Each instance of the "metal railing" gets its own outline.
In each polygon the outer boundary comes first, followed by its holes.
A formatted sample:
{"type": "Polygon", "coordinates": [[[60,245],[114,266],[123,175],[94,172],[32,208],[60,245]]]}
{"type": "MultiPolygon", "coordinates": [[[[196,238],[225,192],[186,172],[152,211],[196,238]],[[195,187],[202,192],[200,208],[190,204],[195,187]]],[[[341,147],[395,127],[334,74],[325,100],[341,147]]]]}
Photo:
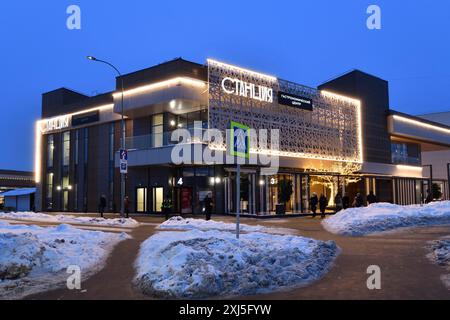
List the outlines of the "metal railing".
{"type": "Polygon", "coordinates": [[[414,165],[420,166],[421,164],[421,159],[417,157],[408,157],[402,156],[392,155],[392,163],[395,164],[414,165]]]}
{"type": "MultiPolygon", "coordinates": [[[[168,146],[175,145],[181,142],[181,139],[177,141],[172,140],[172,132],[161,132],[163,133],[158,133],[127,137],[126,137],[125,141],[127,150],[143,150],[164,147],[168,146]]],[[[206,129],[198,128],[187,129],[190,134],[190,138],[182,142],[192,143],[202,143],[202,137],[206,129]],[[199,134],[201,131],[201,135],[199,134]]]]}

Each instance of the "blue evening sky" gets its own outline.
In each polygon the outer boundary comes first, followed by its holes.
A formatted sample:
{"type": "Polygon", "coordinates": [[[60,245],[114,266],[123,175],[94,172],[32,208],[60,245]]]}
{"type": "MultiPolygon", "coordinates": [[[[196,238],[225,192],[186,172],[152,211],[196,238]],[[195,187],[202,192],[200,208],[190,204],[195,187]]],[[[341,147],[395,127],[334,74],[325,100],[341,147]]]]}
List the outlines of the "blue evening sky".
{"type": "Polygon", "coordinates": [[[1,146],[0,169],[33,170],[34,121],[40,117],[41,93],[64,86],[90,95],[112,90],[114,86],[114,73],[105,66],[85,60],[85,56],[90,54],[112,61],[124,74],[178,57],[202,63],[210,57],[267,73],[306,85],[315,86],[346,71],[357,68],[390,81],[391,108],[413,114],[450,110],[450,1],[363,0],[255,1],[232,0],[220,1],[170,1],[130,0],[126,1],[76,0],[58,0],[24,1],[3,1],[0,7],[0,31],[2,47],[0,54],[2,76],[0,82],[2,93],[1,109],[2,121],[0,128],[1,146]],[[366,26],[366,9],[371,4],[378,4],[382,11],[382,30],[368,30],[366,26]],[[66,25],[66,8],[73,3],[81,7],[81,30],[67,30],[66,25]]]}

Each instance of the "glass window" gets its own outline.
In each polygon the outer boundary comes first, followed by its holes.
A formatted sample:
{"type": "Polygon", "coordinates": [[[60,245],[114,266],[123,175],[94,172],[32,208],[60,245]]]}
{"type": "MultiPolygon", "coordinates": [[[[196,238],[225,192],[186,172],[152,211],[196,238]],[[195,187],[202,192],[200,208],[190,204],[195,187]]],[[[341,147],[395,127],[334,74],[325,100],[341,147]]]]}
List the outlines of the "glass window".
{"type": "Polygon", "coordinates": [[[152,136],[153,142],[152,140],[153,147],[159,147],[163,146],[163,114],[157,114],[159,115],[154,115],[152,118],[152,136]]]}
{"type": "Polygon", "coordinates": [[[46,197],[47,209],[52,209],[53,205],[53,199],[52,201],[53,195],[53,186],[54,174],[52,173],[47,173],[46,184],[46,197]]]}
{"type": "Polygon", "coordinates": [[[62,148],[63,156],[62,154],[63,162],[63,166],[68,166],[70,162],[70,133],[71,132],[67,131],[63,133],[63,144],[62,148]]]}
{"type": "Polygon", "coordinates": [[[84,163],[87,164],[88,160],[88,149],[89,143],[88,145],[89,139],[89,132],[88,128],[85,128],[84,131],[84,163]]]}
{"type": "Polygon", "coordinates": [[[161,207],[163,202],[163,188],[161,187],[156,187],[158,188],[153,188],[153,212],[160,212],[162,211],[161,207]]]}
{"type": "Polygon", "coordinates": [[[79,130],[76,130],[75,133],[75,140],[74,157],[74,161],[76,165],[78,165],[79,151],[79,130]]]}
{"type": "Polygon", "coordinates": [[[54,136],[52,135],[48,135],[47,138],[47,167],[53,167],[54,151],[54,136]]]}

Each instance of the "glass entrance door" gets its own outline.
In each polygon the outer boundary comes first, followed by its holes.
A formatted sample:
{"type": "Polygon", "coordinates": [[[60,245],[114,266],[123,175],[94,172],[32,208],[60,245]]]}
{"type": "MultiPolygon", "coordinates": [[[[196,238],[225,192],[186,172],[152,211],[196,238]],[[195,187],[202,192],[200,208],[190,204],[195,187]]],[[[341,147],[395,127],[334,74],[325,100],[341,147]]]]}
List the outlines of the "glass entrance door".
{"type": "Polygon", "coordinates": [[[137,188],[136,193],[136,211],[140,213],[148,212],[147,211],[147,188],[143,187],[139,188],[137,188]]]}
{"type": "Polygon", "coordinates": [[[163,198],[163,187],[156,187],[152,188],[152,211],[155,212],[160,212],[162,211],[161,207],[164,199],[163,198]]]}

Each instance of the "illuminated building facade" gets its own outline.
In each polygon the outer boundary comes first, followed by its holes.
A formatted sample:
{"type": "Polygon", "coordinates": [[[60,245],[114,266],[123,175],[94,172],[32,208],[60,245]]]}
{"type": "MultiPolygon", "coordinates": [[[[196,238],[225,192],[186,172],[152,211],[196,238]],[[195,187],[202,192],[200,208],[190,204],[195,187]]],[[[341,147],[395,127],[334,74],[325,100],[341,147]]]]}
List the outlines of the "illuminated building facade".
{"type": "MultiPolygon", "coordinates": [[[[121,80],[124,84],[123,109],[126,120],[126,147],[128,151],[128,170],[125,190],[131,201],[130,211],[138,213],[159,213],[164,199],[172,199],[174,214],[202,213],[205,195],[212,196],[215,213],[232,213],[236,211],[236,166],[223,161],[211,162],[197,156],[206,152],[213,153],[227,149],[226,140],[205,141],[202,137],[208,129],[216,129],[225,136],[230,120],[244,124],[254,130],[278,130],[279,136],[276,147],[258,138],[250,140],[250,156],[277,157],[277,172],[266,175],[267,163],[247,161],[241,166],[240,207],[243,213],[254,214],[272,213],[276,211],[282,184],[292,186],[292,193],[285,207],[286,213],[305,213],[309,211],[309,198],[313,192],[326,194],[332,210],[336,193],[347,194],[351,199],[359,192],[365,197],[371,190],[380,201],[403,204],[420,203],[426,195],[430,180],[428,168],[421,158],[422,151],[450,149],[450,126],[395,112],[389,109],[388,82],[356,70],[314,88],[304,86],[272,76],[209,59],[205,65],[177,59],[149,68],[118,77],[115,91],[91,97],[63,88],[43,94],[42,119],[36,123],[36,179],[38,186],[36,206],[41,211],[97,211],[100,195],[106,195],[109,211],[116,212],[120,209],[120,180],[118,152],[120,144],[121,80]],[[173,150],[182,144],[172,135],[178,129],[187,129],[195,137],[182,143],[192,149],[191,163],[178,163],[173,160],[173,150]]],[[[432,180],[441,186],[443,197],[448,197],[448,182],[444,179],[432,180]]]]}

